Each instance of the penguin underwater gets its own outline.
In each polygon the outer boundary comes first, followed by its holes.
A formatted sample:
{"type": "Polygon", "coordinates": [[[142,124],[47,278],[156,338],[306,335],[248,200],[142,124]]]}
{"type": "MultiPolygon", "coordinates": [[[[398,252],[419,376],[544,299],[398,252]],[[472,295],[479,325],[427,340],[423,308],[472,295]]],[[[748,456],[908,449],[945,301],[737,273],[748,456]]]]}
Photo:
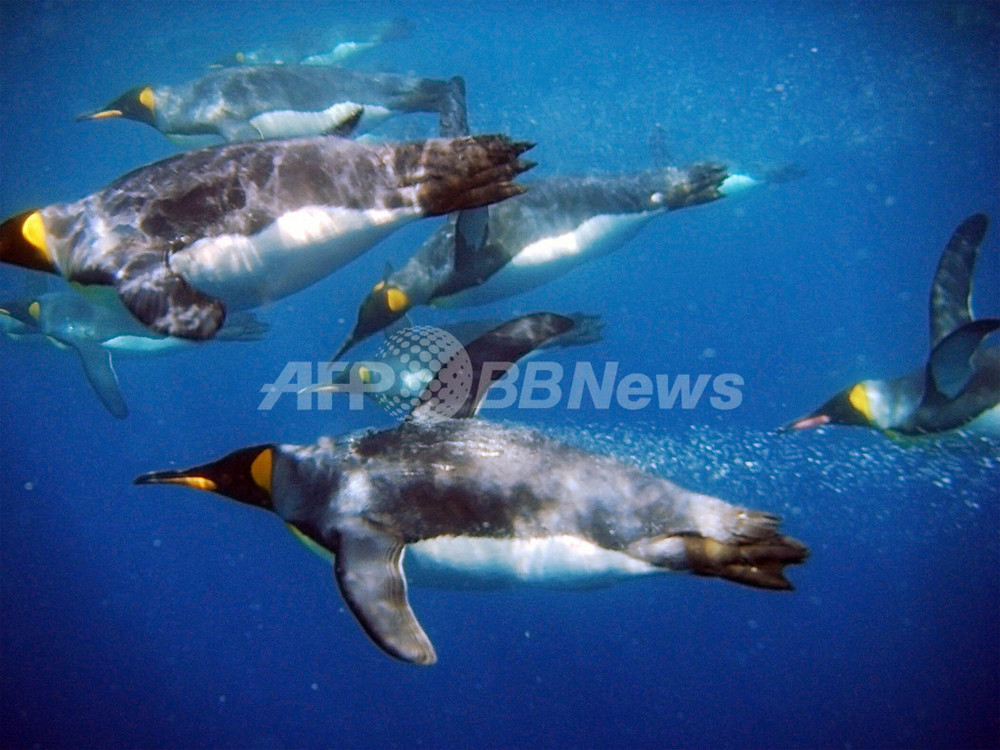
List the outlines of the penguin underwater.
{"type": "MultiPolygon", "coordinates": [[[[117,299],[95,301],[73,291],[67,290],[4,302],[0,300],[0,329],[8,338],[26,343],[48,343],[58,348],[76,353],[91,387],[107,411],[116,418],[123,419],[128,415],[128,409],[120,390],[114,363],[115,356],[155,356],[195,345],[191,340],[155,335],[141,325],[123,308],[117,299]]],[[[218,332],[216,339],[230,341],[255,341],[262,338],[267,329],[267,324],[260,322],[250,312],[236,312],[218,332]]]]}
{"type": "Polygon", "coordinates": [[[117,97],[99,110],[78,116],[76,120],[100,120],[122,116],[154,127],[181,147],[211,145],[221,139],[231,142],[328,134],[352,135],[367,132],[391,116],[413,112],[439,112],[440,136],[453,136],[467,133],[465,86],[461,76],[446,81],[403,76],[387,73],[365,73],[337,67],[292,65],[262,65],[214,69],[202,77],[177,86],[136,86],[117,97]]]}
{"type": "Polygon", "coordinates": [[[0,261],[61,275],[82,286],[113,286],[124,304],[144,325],[162,334],[194,339],[210,339],[221,325],[227,311],[257,307],[307,287],[363,253],[393,231],[415,219],[487,204],[523,191],[510,180],[533,165],[517,158],[532,145],[500,136],[478,136],[397,143],[367,144],[331,136],[318,137],[236,144],[183,153],[129,173],[102,190],[73,203],[56,204],[19,214],[0,224],[0,261]]]}
{"type": "Polygon", "coordinates": [[[874,379],[861,381],[839,392],[815,411],[788,424],[782,430],[799,430],[830,424],[872,427],[891,436],[920,437],[958,429],[1000,437],[1000,346],[982,346],[984,338],[1000,327],[1000,319],[974,319],[971,310],[971,285],[978,253],[988,227],[988,217],[979,212],[964,220],[954,232],[940,258],[931,288],[929,308],[931,350],[924,368],[891,380],[874,379]]]}
{"type": "Polygon", "coordinates": [[[374,24],[352,24],[336,26],[320,30],[308,29],[285,42],[265,44],[254,49],[238,51],[218,60],[208,67],[222,67],[273,64],[331,65],[341,63],[345,60],[385,43],[404,39],[412,33],[413,23],[405,18],[400,18],[374,24]]]}
{"type": "MultiPolygon", "coordinates": [[[[804,562],[809,552],[802,544],[779,533],[777,516],[729,504],[721,499],[693,492],[627,464],[565,444],[524,428],[493,424],[477,419],[435,419],[420,405],[406,422],[387,430],[323,439],[312,445],[258,445],[238,450],[216,461],[186,470],[157,471],[136,477],[135,484],[178,484],[209,491],[275,513],[311,546],[332,554],[334,575],[343,598],[365,632],[388,656],[423,666],[437,661],[434,647],[409,606],[403,562],[416,563],[430,576],[476,578],[488,586],[522,584],[583,588],[604,585],[632,576],[675,570],[723,578],[754,587],[779,590],[792,588],[782,571],[786,565],[804,562]]],[[[569,326],[569,318],[542,313],[511,321],[475,340],[468,351],[479,373],[487,361],[513,360],[569,326]]],[[[471,416],[484,388],[473,388],[457,416],[471,416]]]]}
{"type": "MultiPolygon", "coordinates": [[[[374,357],[362,361],[336,363],[342,368],[329,384],[313,384],[299,389],[298,394],[321,393],[350,393],[363,384],[361,391],[389,413],[406,412],[406,404],[426,392],[426,388],[440,371],[433,368],[450,354],[462,348],[466,350],[490,340],[482,335],[498,327],[497,321],[466,321],[438,326],[420,326],[401,328],[387,334],[381,347],[374,357]],[[432,337],[441,353],[431,362],[424,362],[418,357],[422,348],[413,344],[428,335],[432,337]]],[[[598,316],[580,313],[563,316],[570,323],[566,330],[538,341],[531,349],[531,353],[559,348],[582,346],[600,341],[604,325],[598,316]]]]}
{"type": "Polygon", "coordinates": [[[489,208],[463,212],[451,217],[433,233],[402,268],[383,277],[360,304],[354,329],[332,359],[337,360],[349,348],[404,315],[413,305],[432,304],[446,307],[484,304],[538,287],[566,273],[579,264],[616,250],[636,235],[645,224],[666,212],[713,201],[757,183],[746,175],[731,175],[720,165],[702,163],[685,170],[674,167],[621,175],[560,177],[534,181],[526,194],[489,208]]]}

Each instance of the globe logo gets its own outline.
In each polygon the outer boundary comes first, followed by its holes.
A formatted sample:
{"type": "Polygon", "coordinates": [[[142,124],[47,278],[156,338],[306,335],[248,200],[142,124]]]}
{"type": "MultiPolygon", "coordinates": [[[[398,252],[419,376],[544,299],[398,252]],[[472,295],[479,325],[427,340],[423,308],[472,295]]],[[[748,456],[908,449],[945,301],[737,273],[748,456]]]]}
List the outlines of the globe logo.
{"type": "Polygon", "coordinates": [[[370,394],[385,411],[398,418],[406,417],[420,406],[419,418],[449,419],[459,411],[472,391],[473,385],[472,363],[463,345],[450,332],[431,326],[416,326],[397,331],[386,338],[376,355],[375,360],[389,365],[395,375],[394,382],[387,389],[370,394]]]}

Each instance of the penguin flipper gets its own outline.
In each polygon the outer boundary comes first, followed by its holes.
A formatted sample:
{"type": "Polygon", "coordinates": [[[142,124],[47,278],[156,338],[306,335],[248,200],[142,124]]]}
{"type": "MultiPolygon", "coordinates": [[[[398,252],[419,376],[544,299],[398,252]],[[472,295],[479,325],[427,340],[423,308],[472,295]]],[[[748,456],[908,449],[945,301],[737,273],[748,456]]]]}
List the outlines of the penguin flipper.
{"type": "Polygon", "coordinates": [[[246,311],[238,311],[227,316],[225,324],[217,331],[216,336],[217,340],[236,341],[260,341],[269,329],[269,324],[256,317],[253,313],[246,311]]]}
{"type": "Polygon", "coordinates": [[[580,346],[600,342],[603,338],[604,323],[598,315],[577,312],[569,315],[573,322],[573,327],[563,334],[549,342],[547,346],[554,347],[580,346]]]}
{"type": "Polygon", "coordinates": [[[222,325],[225,318],[225,309],[221,301],[200,292],[188,284],[183,278],[172,271],[159,254],[147,253],[134,259],[120,271],[115,280],[115,286],[124,305],[146,326],[159,333],[187,339],[202,340],[211,338],[222,325]]]}
{"type": "Polygon", "coordinates": [[[966,323],[953,330],[938,343],[932,351],[926,367],[925,380],[924,404],[945,400],[953,400],[962,392],[974,374],[974,370],[971,359],[985,337],[1000,327],[1000,319],[985,318],[966,323]]]}
{"type": "Polygon", "coordinates": [[[483,283],[509,262],[513,256],[500,245],[489,242],[489,206],[460,211],[456,216],[453,241],[451,248],[452,253],[451,264],[453,272],[440,284],[434,289],[434,298],[447,297],[483,283]]]}
{"type": "Polygon", "coordinates": [[[988,227],[988,219],[984,213],[976,213],[965,219],[956,229],[942,254],[933,280],[929,304],[931,347],[935,347],[949,334],[972,320],[970,305],[971,283],[979,248],[988,227]]]}
{"type": "Polygon", "coordinates": [[[85,374],[93,390],[109,413],[120,420],[128,416],[128,409],[120,390],[110,353],[96,342],[87,340],[71,340],[60,338],[56,340],[73,349],[79,357],[85,374]]]}
{"type": "Polygon", "coordinates": [[[354,133],[361,121],[364,114],[364,107],[354,104],[352,105],[334,105],[342,107],[338,114],[338,118],[333,124],[323,131],[323,135],[330,135],[344,137],[349,137],[354,133]]]}
{"type": "Polygon", "coordinates": [[[218,132],[226,141],[231,143],[240,142],[261,141],[264,137],[260,129],[248,121],[240,120],[224,120],[218,124],[218,132]]]}
{"type": "Polygon", "coordinates": [[[436,655],[432,644],[418,622],[408,603],[406,582],[402,567],[403,542],[359,520],[353,524],[338,526],[339,544],[335,555],[334,572],[341,594],[361,626],[376,645],[391,656],[414,664],[429,665],[436,662],[436,655]]]}
{"type": "MultiPolygon", "coordinates": [[[[559,337],[575,325],[573,319],[552,313],[541,312],[531,314],[510,320],[476,338],[465,346],[472,370],[472,381],[470,390],[462,404],[451,416],[455,418],[468,418],[473,417],[491,384],[505,375],[519,358],[559,337]]],[[[417,420],[433,413],[434,402],[431,395],[447,387],[446,381],[453,373],[446,364],[436,374],[434,379],[426,387],[420,403],[409,416],[417,420]]]]}
{"type": "Polygon", "coordinates": [[[478,251],[485,245],[488,233],[489,209],[487,205],[478,208],[461,211],[457,214],[455,230],[455,270],[465,272],[472,266],[478,251]]]}

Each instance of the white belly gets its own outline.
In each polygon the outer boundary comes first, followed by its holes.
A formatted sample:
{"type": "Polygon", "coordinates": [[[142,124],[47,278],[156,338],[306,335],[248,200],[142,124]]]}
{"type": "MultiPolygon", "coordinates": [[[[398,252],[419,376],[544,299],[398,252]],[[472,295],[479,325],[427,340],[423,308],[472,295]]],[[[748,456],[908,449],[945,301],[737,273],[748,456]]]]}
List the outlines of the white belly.
{"type": "Polygon", "coordinates": [[[424,585],[470,588],[501,588],[528,585],[556,588],[591,588],[609,585],[627,578],[663,571],[626,554],[607,550],[577,537],[564,535],[553,537],[511,540],[467,537],[440,537],[410,545],[405,550],[405,569],[409,580],[424,585]]]}
{"type": "Polygon", "coordinates": [[[571,231],[540,238],[526,245],[502,268],[481,285],[435,301],[435,305],[445,307],[470,306],[484,304],[508,297],[540,286],[563,275],[579,265],[616,250],[627,242],[649,221],[663,211],[651,211],[641,213],[598,215],[584,221],[571,231]]]}
{"type": "Polygon", "coordinates": [[[156,337],[125,335],[120,335],[101,342],[102,346],[106,349],[121,355],[152,356],[171,352],[177,350],[194,346],[191,341],[170,336],[162,337],[156,337]]]}
{"type": "Polygon", "coordinates": [[[249,309],[294,293],[320,280],[366,251],[390,233],[418,216],[415,208],[354,210],[337,207],[311,206],[287,213],[255,236],[226,235],[200,240],[169,258],[170,267],[197,289],[222,301],[229,310],[249,309]]]}
{"type": "Polygon", "coordinates": [[[350,102],[340,102],[322,111],[304,112],[286,110],[263,113],[252,118],[248,121],[260,134],[263,139],[319,135],[331,132],[360,111],[361,117],[353,133],[367,132],[389,117],[390,111],[380,106],[367,106],[350,102]]]}
{"type": "Polygon", "coordinates": [[[1000,402],[980,415],[961,430],[994,438],[1000,438],[1000,402]]]}

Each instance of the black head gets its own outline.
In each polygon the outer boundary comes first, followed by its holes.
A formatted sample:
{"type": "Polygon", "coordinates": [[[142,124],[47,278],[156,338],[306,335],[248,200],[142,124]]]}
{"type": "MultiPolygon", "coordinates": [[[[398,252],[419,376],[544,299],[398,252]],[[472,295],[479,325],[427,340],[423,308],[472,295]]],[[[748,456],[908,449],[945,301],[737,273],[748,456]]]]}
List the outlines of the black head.
{"type": "Polygon", "coordinates": [[[155,127],[155,94],[150,86],[132,88],[96,112],[78,116],[76,121],[103,119],[115,117],[122,117],[144,123],[155,127]]]}
{"type": "Polygon", "coordinates": [[[169,470],[147,473],[136,478],[133,484],[182,484],[193,488],[214,492],[246,504],[273,510],[271,487],[275,447],[272,443],[245,448],[231,453],[217,461],[185,470],[169,470]]]}
{"type": "Polygon", "coordinates": [[[332,359],[336,361],[352,346],[391,324],[406,314],[412,305],[408,295],[402,290],[390,284],[385,280],[380,280],[359,306],[357,322],[351,334],[332,359]]]}
{"type": "Polygon", "coordinates": [[[782,431],[809,429],[827,424],[874,427],[870,400],[865,382],[859,382],[837,394],[822,405],[819,409],[784,426],[782,431]]]}

